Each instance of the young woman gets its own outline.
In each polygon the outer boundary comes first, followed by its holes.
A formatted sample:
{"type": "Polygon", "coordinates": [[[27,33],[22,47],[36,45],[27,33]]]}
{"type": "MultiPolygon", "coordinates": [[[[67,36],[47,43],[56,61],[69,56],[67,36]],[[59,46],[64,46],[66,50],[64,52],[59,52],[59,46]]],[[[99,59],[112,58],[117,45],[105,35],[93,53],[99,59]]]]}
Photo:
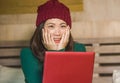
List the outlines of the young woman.
{"type": "Polygon", "coordinates": [[[71,26],[71,21],[69,9],[63,4],[56,0],[49,0],[44,4],[40,6],[39,5],[37,18],[36,25],[37,27],[30,42],[30,48],[23,48],[20,55],[22,68],[25,78],[25,82],[28,83],[42,83],[43,67],[45,51],[79,51],[83,52],[86,51],[85,46],[82,44],[74,42],[70,32],[71,26]]]}

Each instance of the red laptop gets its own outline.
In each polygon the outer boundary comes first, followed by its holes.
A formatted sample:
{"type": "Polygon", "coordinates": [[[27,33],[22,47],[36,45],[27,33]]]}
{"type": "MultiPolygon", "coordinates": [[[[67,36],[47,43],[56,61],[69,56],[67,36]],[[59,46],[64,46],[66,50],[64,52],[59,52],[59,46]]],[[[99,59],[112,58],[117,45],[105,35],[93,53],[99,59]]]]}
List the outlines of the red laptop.
{"type": "Polygon", "coordinates": [[[44,67],[43,78],[43,82],[41,83],[92,83],[93,72],[94,64],[94,58],[95,53],[93,52],[46,52],[45,57],[44,67]]]}

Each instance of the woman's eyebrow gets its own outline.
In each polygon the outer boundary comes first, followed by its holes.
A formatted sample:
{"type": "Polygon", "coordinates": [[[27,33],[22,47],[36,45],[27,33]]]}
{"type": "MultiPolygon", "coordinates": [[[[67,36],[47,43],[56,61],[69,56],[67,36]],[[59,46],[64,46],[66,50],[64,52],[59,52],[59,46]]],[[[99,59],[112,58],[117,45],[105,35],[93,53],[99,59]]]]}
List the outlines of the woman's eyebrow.
{"type": "MultiPolygon", "coordinates": [[[[51,25],[49,24],[55,25],[55,23],[47,23],[47,25],[51,25]]],[[[66,24],[65,25],[67,24],[65,23],[60,23],[60,25],[66,24]]]]}
{"type": "Polygon", "coordinates": [[[52,23],[47,23],[47,25],[53,24],[54,25],[56,24],[52,23]]]}
{"type": "Polygon", "coordinates": [[[62,23],[59,25],[65,24],[66,26],[66,23],[62,23]]]}

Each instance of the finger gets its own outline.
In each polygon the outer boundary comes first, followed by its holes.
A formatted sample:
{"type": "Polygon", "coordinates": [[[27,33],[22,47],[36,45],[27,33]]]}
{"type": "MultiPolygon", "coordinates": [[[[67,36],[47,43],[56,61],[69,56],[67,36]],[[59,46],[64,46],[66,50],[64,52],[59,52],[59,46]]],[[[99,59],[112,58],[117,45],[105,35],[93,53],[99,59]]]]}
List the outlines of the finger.
{"type": "Polygon", "coordinates": [[[63,42],[65,44],[67,44],[69,40],[69,29],[66,29],[66,31],[64,35],[63,42]]]}
{"type": "Polygon", "coordinates": [[[62,35],[62,37],[59,44],[57,49],[59,50],[65,48],[66,44],[64,43],[65,33],[62,35]]]}
{"type": "Polygon", "coordinates": [[[66,38],[69,42],[70,33],[70,29],[68,27],[66,34],[66,38]]]}
{"type": "Polygon", "coordinates": [[[42,31],[43,34],[42,35],[44,44],[46,42],[45,37],[45,32],[43,28],[42,31]]]}
{"type": "Polygon", "coordinates": [[[49,31],[48,33],[48,29],[47,32],[48,34],[47,35],[48,43],[52,44],[51,43],[51,37],[49,31]]]}
{"type": "Polygon", "coordinates": [[[45,40],[48,45],[49,40],[48,42],[48,33],[46,28],[45,30],[45,40]]]}
{"type": "Polygon", "coordinates": [[[66,32],[66,36],[69,40],[70,32],[70,27],[68,25],[66,32]]]}
{"type": "Polygon", "coordinates": [[[67,26],[67,28],[65,31],[65,33],[63,33],[61,41],[63,44],[65,40],[66,42],[65,38],[66,40],[67,30],[67,29],[69,29],[71,27],[67,26]]]}
{"type": "Polygon", "coordinates": [[[63,33],[60,43],[60,44],[64,43],[65,37],[65,33],[63,33]]]}

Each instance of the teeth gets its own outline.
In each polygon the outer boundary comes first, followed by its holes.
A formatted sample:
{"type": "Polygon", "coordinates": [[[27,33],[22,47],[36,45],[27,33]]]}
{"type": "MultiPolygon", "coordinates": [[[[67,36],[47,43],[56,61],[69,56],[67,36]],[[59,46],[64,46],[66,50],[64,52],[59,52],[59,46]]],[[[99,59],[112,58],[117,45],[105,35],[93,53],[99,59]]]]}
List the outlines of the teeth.
{"type": "Polygon", "coordinates": [[[59,40],[54,40],[57,41],[61,41],[59,40]]]}
{"type": "Polygon", "coordinates": [[[53,39],[56,40],[61,40],[59,39],[53,39]]]}

